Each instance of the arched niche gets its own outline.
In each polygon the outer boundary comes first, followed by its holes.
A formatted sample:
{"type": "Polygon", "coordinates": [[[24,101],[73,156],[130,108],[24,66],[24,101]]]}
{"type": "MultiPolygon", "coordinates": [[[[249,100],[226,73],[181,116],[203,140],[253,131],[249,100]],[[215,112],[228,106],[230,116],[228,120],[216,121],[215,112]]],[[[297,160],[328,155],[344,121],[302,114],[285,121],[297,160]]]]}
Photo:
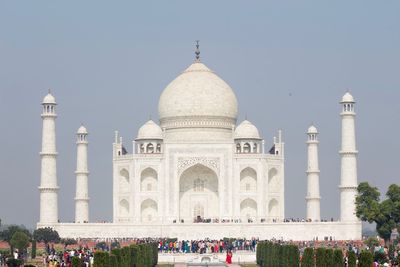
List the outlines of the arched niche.
{"type": "Polygon", "coordinates": [[[158,176],[157,171],[150,167],[148,167],[141,172],[141,191],[146,192],[157,191],[158,189],[158,176]]]}
{"type": "Polygon", "coordinates": [[[158,213],[158,206],[157,202],[151,199],[145,199],[141,204],[141,221],[144,222],[152,222],[157,221],[158,213]]]}
{"type": "Polygon", "coordinates": [[[268,184],[269,192],[279,192],[279,185],[278,172],[276,168],[271,168],[268,173],[268,184]]]}
{"type": "Polygon", "coordinates": [[[245,198],[240,204],[240,212],[242,220],[248,220],[255,221],[257,216],[257,205],[256,201],[250,198],[245,198]]]}
{"type": "Polygon", "coordinates": [[[119,203],[119,213],[120,217],[128,217],[129,215],[129,203],[126,199],[122,199],[119,203]]]}
{"type": "Polygon", "coordinates": [[[240,174],[240,189],[241,191],[250,192],[256,192],[257,190],[257,172],[252,168],[248,167],[244,169],[243,169],[240,174]]]}
{"type": "Polygon", "coordinates": [[[213,170],[206,166],[201,164],[197,164],[185,170],[181,175],[179,181],[179,193],[180,197],[179,202],[179,213],[180,220],[193,221],[196,214],[210,219],[219,218],[219,204],[218,181],[218,176],[213,170]]]}
{"type": "Polygon", "coordinates": [[[272,219],[278,219],[279,215],[279,204],[277,200],[276,199],[272,199],[269,201],[268,208],[268,214],[271,220],[272,219]]]}
{"type": "Polygon", "coordinates": [[[122,192],[128,192],[130,188],[129,183],[130,185],[130,180],[129,171],[126,169],[124,168],[120,170],[119,175],[119,191],[122,192]]]}

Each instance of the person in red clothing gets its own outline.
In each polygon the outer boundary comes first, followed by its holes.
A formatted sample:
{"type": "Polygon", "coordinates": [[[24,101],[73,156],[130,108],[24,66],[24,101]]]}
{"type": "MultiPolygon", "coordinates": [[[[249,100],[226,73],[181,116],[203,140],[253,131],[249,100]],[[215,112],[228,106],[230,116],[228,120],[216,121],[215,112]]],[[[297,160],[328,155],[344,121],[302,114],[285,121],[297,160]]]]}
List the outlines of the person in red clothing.
{"type": "Polygon", "coordinates": [[[226,260],[227,265],[228,264],[232,264],[232,254],[231,250],[229,250],[227,251],[226,260]]]}

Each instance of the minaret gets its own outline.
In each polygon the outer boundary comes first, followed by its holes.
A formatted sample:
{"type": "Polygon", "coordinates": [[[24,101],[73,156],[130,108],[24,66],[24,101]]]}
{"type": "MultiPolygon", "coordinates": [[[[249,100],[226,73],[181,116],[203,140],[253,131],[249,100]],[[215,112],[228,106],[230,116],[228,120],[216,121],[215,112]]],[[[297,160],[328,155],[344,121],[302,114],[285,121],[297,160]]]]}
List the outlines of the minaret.
{"type": "Polygon", "coordinates": [[[307,219],[314,221],[320,221],[320,201],[319,178],[319,174],[318,147],[319,142],[317,136],[318,136],[318,132],[315,126],[311,125],[309,128],[307,133],[308,137],[307,146],[308,144],[308,167],[306,172],[307,174],[307,194],[306,198],[307,208],[307,219]]]}
{"type": "Polygon", "coordinates": [[[75,213],[75,223],[84,223],[89,221],[89,208],[88,185],[88,174],[89,176],[87,159],[88,143],[87,137],[88,133],[85,127],[82,125],[77,132],[77,168],[75,173],[76,175],[76,182],[75,213]]]}
{"type": "Polygon", "coordinates": [[[40,152],[41,160],[41,183],[39,188],[40,194],[40,224],[53,224],[58,222],[58,192],[59,188],[57,182],[56,159],[57,158],[56,145],[55,120],[57,116],[55,108],[57,104],[54,97],[53,97],[50,92],[45,97],[42,102],[43,110],[41,116],[43,121],[42,140],[42,151],[40,152]]]}
{"type": "Polygon", "coordinates": [[[339,152],[341,156],[341,179],[339,189],[340,187],[341,211],[341,215],[340,220],[344,222],[346,221],[355,222],[358,220],[355,214],[355,200],[357,192],[357,188],[358,184],[357,179],[357,156],[355,132],[355,115],[354,106],[355,102],[353,97],[348,91],[343,97],[341,102],[342,108],[341,116],[342,120],[342,142],[341,149],[339,152]]]}

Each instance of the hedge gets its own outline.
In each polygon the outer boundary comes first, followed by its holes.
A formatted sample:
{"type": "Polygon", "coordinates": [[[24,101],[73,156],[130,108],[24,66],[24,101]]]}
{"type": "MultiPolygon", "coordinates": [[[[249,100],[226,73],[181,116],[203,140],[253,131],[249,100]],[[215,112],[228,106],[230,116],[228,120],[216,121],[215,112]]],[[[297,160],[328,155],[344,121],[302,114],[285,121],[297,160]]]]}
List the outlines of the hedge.
{"type": "Polygon", "coordinates": [[[334,252],[333,263],[332,267],[343,267],[344,263],[343,262],[343,255],[342,250],[338,249],[337,248],[334,252]]]}
{"type": "Polygon", "coordinates": [[[333,249],[329,248],[325,250],[325,266],[333,266],[334,262],[334,254],[333,249]]]}
{"type": "Polygon", "coordinates": [[[314,249],[312,248],[307,248],[304,250],[304,254],[303,254],[301,266],[304,267],[314,267],[314,249]]]}
{"type": "Polygon", "coordinates": [[[359,258],[359,267],[369,267],[373,266],[373,257],[372,253],[366,250],[365,250],[361,252],[359,258]]]}
{"type": "Polygon", "coordinates": [[[316,267],[326,267],[325,260],[325,256],[326,252],[325,251],[326,249],[322,247],[318,248],[317,247],[316,254],[316,267]]]}
{"type": "Polygon", "coordinates": [[[257,245],[256,256],[257,263],[259,266],[270,267],[299,267],[299,251],[297,246],[293,245],[285,245],[277,244],[267,241],[263,242],[259,242],[257,245]]]}
{"type": "Polygon", "coordinates": [[[31,253],[31,258],[34,259],[36,258],[37,246],[37,244],[35,239],[33,239],[31,245],[32,246],[31,253]]]}
{"type": "Polygon", "coordinates": [[[109,260],[109,254],[108,252],[98,251],[99,252],[95,252],[94,257],[94,266],[99,267],[110,267],[109,260]]]}
{"type": "Polygon", "coordinates": [[[73,257],[71,263],[71,267],[81,267],[81,261],[79,257],[73,257]]]}
{"type": "Polygon", "coordinates": [[[117,258],[117,256],[113,254],[110,254],[109,257],[109,267],[118,267],[117,258]]]}
{"type": "MultiPolygon", "coordinates": [[[[108,265],[103,265],[103,259],[101,259],[100,267],[154,267],[158,264],[158,244],[154,243],[145,243],[147,244],[131,245],[129,247],[117,248],[112,250],[108,260],[108,265]]],[[[95,254],[95,267],[99,267],[96,260],[97,254],[95,254]]],[[[99,254],[100,258],[104,257],[104,254],[99,254]]],[[[104,253],[108,255],[105,251],[104,253]]],[[[104,261],[107,262],[107,260],[104,261]]]]}
{"type": "Polygon", "coordinates": [[[357,265],[357,257],[354,251],[353,250],[349,250],[351,251],[348,251],[348,267],[356,267],[357,265]]]}

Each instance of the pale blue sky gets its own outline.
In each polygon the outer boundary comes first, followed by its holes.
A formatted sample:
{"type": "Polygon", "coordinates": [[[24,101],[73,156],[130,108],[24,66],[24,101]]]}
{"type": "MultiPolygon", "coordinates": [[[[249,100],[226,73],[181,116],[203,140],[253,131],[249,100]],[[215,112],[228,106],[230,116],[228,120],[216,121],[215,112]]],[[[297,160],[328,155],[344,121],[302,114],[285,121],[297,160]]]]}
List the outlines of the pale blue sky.
{"type": "Polygon", "coordinates": [[[345,90],[350,89],[357,101],[357,132],[359,155],[359,181],[368,181],[385,190],[389,184],[400,181],[400,106],[398,102],[400,98],[400,1],[151,1],[0,1],[0,121],[2,126],[0,142],[0,218],[7,223],[21,223],[31,227],[38,221],[39,199],[41,129],[40,102],[51,87],[58,103],[57,135],[60,220],[72,221],[74,216],[75,164],[75,132],[83,121],[90,133],[89,163],[90,172],[91,221],[112,219],[111,173],[112,169],[111,155],[114,130],[120,130],[129,150],[139,127],[151,116],[157,120],[158,97],[165,86],[193,61],[194,40],[201,39],[201,54],[203,62],[220,75],[234,89],[239,101],[240,121],[246,116],[258,126],[269,148],[276,131],[282,127],[286,148],[286,217],[305,217],[306,173],[306,130],[313,121],[320,131],[320,153],[322,216],[326,218],[337,217],[339,213],[339,185],[340,107],[338,103],[345,90]]]}

